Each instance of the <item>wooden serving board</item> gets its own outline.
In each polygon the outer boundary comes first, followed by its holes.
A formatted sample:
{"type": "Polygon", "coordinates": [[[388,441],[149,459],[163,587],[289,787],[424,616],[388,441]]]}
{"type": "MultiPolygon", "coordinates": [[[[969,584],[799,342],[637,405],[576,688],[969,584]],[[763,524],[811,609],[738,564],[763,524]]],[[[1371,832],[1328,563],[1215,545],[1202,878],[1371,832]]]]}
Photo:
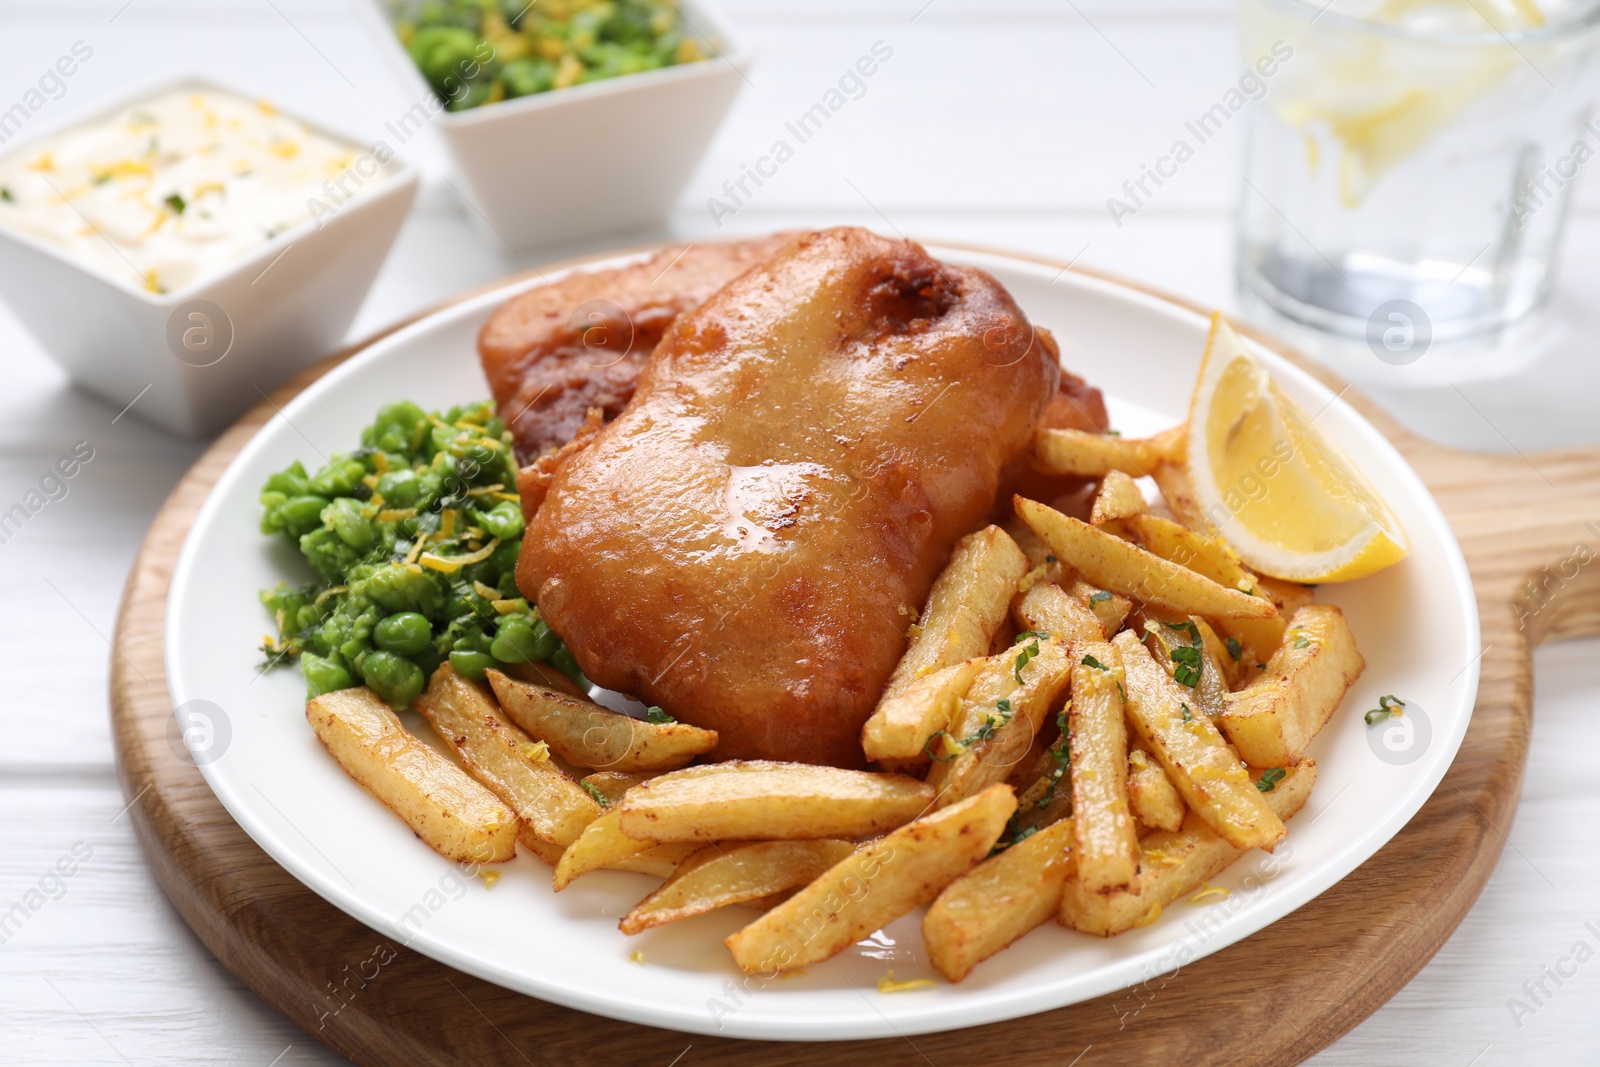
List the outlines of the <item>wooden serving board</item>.
{"type": "MultiPolygon", "coordinates": [[[[1001,1060],[1016,1065],[1112,1064],[1283,1065],[1298,1064],[1356,1025],[1396,993],[1440,948],[1478,896],[1501,854],[1520,792],[1531,727],[1530,648],[1547,639],[1600,632],[1600,568],[1573,565],[1600,552],[1600,447],[1512,457],[1465,454],[1420,440],[1352,390],[1342,395],[1394,442],[1434,492],[1462,545],[1477,592],[1484,650],[1477,706],[1460,752],[1434,796],[1388,845],[1335,887],[1262,932],[1144,987],[1016,1021],[918,1037],[816,1044],[762,1043],[684,1034],[600,1018],[510,992],[408,950],[323,901],[266,856],[222,808],[195,767],[176,756],[167,736],[173,719],[163,662],[165,606],[171,573],[195,514],[226,466],[278,408],[362,344],[303,373],[225,432],[178,484],[153,523],[130,574],[117,626],[110,698],[120,777],[136,830],[162,888],[210,950],[254,991],[317,1039],[360,1065],[593,1067],[614,1064],[669,1066],[690,1048],[683,1067],[770,1065],[950,1065],[1001,1060]],[[368,959],[383,964],[369,983],[359,973],[368,959]]],[[[1341,392],[1343,385],[1270,338],[1251,334],[1341,392]]]]}

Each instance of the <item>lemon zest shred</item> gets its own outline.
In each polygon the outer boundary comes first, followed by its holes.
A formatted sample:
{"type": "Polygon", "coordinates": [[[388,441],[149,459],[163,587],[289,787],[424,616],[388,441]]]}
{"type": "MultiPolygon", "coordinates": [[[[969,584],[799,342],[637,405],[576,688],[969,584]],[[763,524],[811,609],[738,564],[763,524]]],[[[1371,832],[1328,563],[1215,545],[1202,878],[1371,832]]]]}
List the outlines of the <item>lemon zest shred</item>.
{"type": "Polygon", "coordinates": [[[881,995],[915,990],[934,987],[935,983],[932,979],[924,978],[897,981],[894,977],[894,972],[891,968],[885,977],[878,979],[877,988],[881,995]]]}
{"type": "Polygon", "coordinates": [[[1146,927],[1157,921],[1161,915],[1162,911],[1162,906],[1158,900],[1146,914],[1139,919],[1134,921],[1133,925],[1136,927],[1146,927]]]}
{"type": "Polygon", "coordinates": [[[1213,900],[1225,900],[1231,896],[1231,892],[1224,887],[1207,885],[1189,897],[1189,903],[1197,905],[1213,900]]]}

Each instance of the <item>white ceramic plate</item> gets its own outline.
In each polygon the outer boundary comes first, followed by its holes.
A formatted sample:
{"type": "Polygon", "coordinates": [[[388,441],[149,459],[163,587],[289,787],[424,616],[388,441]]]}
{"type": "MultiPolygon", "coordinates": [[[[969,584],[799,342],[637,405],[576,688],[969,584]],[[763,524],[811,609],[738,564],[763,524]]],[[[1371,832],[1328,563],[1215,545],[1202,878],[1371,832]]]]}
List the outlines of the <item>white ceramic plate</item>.
{"type": "MultiPolygon", "coordinates": [[[[1479,630],[1473,591],[1458,545],[1427,489],[1394,448],[1350,407],[1270,352],[1259,353],[1283,385],[1368,474],[1397,512],[1413,542],[1407,561],[1370,579],[1319,590],[1319,598],[1344,608],[1367,660],[1366,672],[1311,750],[1320,767],[1316,789],[1275,856],[1252,852],[1216,881],[1233,895],[1205,905],[1175,903],[1156,923],[1107,941],[1047,925],[981,966],[964,983],[882,995],[875,984],[892,969],[898,980],[929,977],[916,914],[898,920],[855,949],[796,978],[742,980],[721,941],[754,914],[736,907],[627,938],[615,929],[618,918],[656,883],[645,876],[608,872],[592,874],[558,896],[550,891],[548,868],[526,854],[507,866],[492,889],[435,854],[334,764],[304,722],[302,680],[292,668],[257,677],[258,644],[270,625],[256,591],[298,571],[289,547],[258,532],[257,490],[268,474],[299,458],[313,468],[332,452],[351,449],[380,402],[409,397],[433,408],[487,396],[473,342],[484,317],[516,289],[490,293],[425,319],[372,346],[309,388],[262,429],[223,475],[194,525],[174,574],[167,618],[167,667],[174,704],[207,700],[218,708],[201,769],[222,803],[258,844],[315,892],[377,931],[446,964],[532,996],[600,1015],[689,1032],[775,1040],[871,1038],[939,1031],[1005,1020],[1089,999],[1165,973],[1254,933],[1332,886],[1389,841],[1438,785],[1467,728],[1478,682],[1479,630]],[[1364,724],[1362,711],[1390,692],[1408,700],[1411,732],[1364,724]]],[[[1116,426],[1131,433],[1149,432],[1182,418],[1204,343],[1207,322],[1191,311],[1116,284],[1005,257],[934,248],[935,255],[988,269],[1008,287],[1034,321],[1056,331],[1066,365],[1106,390],[1116,426]]]]}

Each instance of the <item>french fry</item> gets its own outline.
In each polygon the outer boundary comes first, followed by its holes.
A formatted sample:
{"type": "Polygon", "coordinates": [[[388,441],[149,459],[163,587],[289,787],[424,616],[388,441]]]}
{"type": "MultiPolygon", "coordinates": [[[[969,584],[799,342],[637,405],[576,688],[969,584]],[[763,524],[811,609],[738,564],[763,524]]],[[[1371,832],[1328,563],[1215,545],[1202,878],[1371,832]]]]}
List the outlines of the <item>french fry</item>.
{"type": "Polygon", "coordinates": [[[1071,786],[1078,874],[1086,889],[1097,892],[1135,889],[1138,871],[1139,845],[1127,791],[1129,770],[1127,730],[1122,692],[1123,667],[1118,647],[1106,642],[1084,642],[1071,645],[1071,702],[1067,717],[1070,739],[1071,786]]]}
{"type": "Polygon", "coordinates": [[[930,907],[921,926],[930,963],[950,982],[960,982],[982,961],[994,955],[1059,913],[1062,886],[1074,871],[1073,820],[1065,818],[990,857],[946,887],[930,907]]]}
{"type": "Polygon", "coordinates": [[[1113,636],[1122,626],[1134,604],[1128,597],[1098,588],[1080,578],[1073,577],[1063,588],[1073,600],[1087,606],[1096,617],[1106,638],[1113,636]]]}
{"type": "Polygon", "coordinates": [[[620,804],[618,828],[628,837],[651,842],[686,841],[772,840],[868,836],[890,830],[916,818],[934,799],[934,787],[904,776],[772,761],[729,761],[661,775],[628,791],[620,804]]]}
{"type": "Polygon", "coordinates": [[[1027,557],[1000,527],[990,526],[962,538],[934,584],[913,641],[899,661],[880,702],[887,701],[919,677],[988,653],[991,640],[1005,618],[1015,587],[1029,568],[1027,557]]]}
{"type": "MultiPolygon", "coordinates": [[[[1265,592],[1261,579],[1242,564],[1224,542],[1192,531],[1177,523],[1152,515],[1138,515],[1119,523],[1119,530],[1156,556],[1188,568],[1226,587],[1254,595],[1265,592]]],[[[1281,643],[1285,626],[1282,613],[1269,618],[1255,619],[1220,619],[1218,624],[1228,636],[1233,637],[1256,662],[1265,662],[1281,643]]]]}
{"type": "Polygon", "coordinates": [[[1049,637],[1035,637],[1017,642],[1011,653],[989,658],[962,701],[941,752],[936,742],[932,749],[935,759],[926,780],[937,793],[937,804],[944,807],[969,798],[1006,779],[1016,765],[1025,758],[1033,740],[1068,683],[1071,665],[1065,645],[1049,637]]]}
{"type": "Polygon", "coordinates": [[[1145,513],[1147,502],[1134,479],[1121,471],[1112,470],[1103,477],[1093,505],[1090,523],[1099,526],[1145,513]]]}
{"type": "Polygon", "coordinates": [[[1158,464],[1151,475],[1161,493],[1163,502],[1172,515],[1185,526],[1198,532],[1208,532],[1211,528],[1203,513],[1186,466],[1181,462],[1165,461],[1158,464]]]}
{"type": "Polygon", "coordinates": [[[1247,669],[1252,676],[1257,673],[1254,668],[1256,661],[1251,657],[1246,656],[1242,644],[1236,639],[1223,640],[1207,620],[1191,616],[1201,635],[1208,658],[1219,667],[1225,688],[1231,691],[1245,678],[1247,669]]]}
{"type": "Polygon", "coordinates": [[[462,863],[505,862],[515,855],[518,820],[514,812],[453,762],[404,729],[398,718],[373,691],[365,686],[326,693],[307,702],[306,717],[320,741],[350,777],[402,819],[424,842],[445,857],[462,863]]]}
{"type": "Polygon", "coordinates": [[[1124,594],[1176,612],[1222,618],[1270,618],[1277,613],[1270,601],[1223,586],[1186,568],[1164,560],[1117,537],[1030,500],[1015,497],[1016,512],[1050,546],[1053,552],[1085,579],[1105,589],[1124,594]]]}
{"type": "Polygon", "coordinates": [[[1141,826],[1148,830],[1176,831],[1180,828],[1187,810],[1183,801],[1164,769],[1140,742],[1129,750],[1128,792],[1130,809],[1141,826]]]}
{"type": "Polygon", "coordinates": [[[518,838],[527,847],[543,857],[560,854],[602,812],[598,803],[549,759],[545,745],[534,741],[507,719],[483,686],[460,676],[447,662],[436,670],[428,687],[412,704],[443,741],[453,749],[469,773],[511,807],[521,821],[518,838]]]}
{"type": "Polygon", "coordinates": [[[654,772],[593,771],[581,780],[581,786],[592,795],[597,792],[608,805],[620,801],[627,790],[655,776],[654,772]]]}
{"type": "Polygon", "coordinates": [[[605,811],[586,827],[572,844],[551,859],[545,850],[537,853],[554,867],[552,886],[555,892],[560,892],[582,875],[601,869],[647,874],[665,878],[671,875],[680,863],[700,847],[692,843],[657,843],[637,840],[622,834],[618,828],[619,811],[614,807],[605,811]]]}
{"type": "Polygon", "coordinates": [[[768,976],[828,959],[911,909],[930,902],[947,886],[982,860],[994,845],[1016,807],[1011,787],[1000,783],[967,800],[926,815],[865,846],[770,911],[725,940],[738,966],[746,973],[768,976]]]}
{"type": "Polygon", "coordinates": [[[1099,618],[1085,602],[1072,596],[1053,582],[1042,581],[1035,584],[1017,598],[1014,604],[1013,613],[1019,623],[1026,629],[1050,634],[1062,642],[1090,641],[1104,640],[1106,635],[1099,618]]]}
{"type": "Polygon", "coordinates": [[[894,692],[887,691],[862,729],[863,750],[870,761],[924,758],[928,741],[941,730],[947,730],[961,699],[985,663],[985,657],[977,657],[913,678],[894,692]]]}
{"type": "Polygon", "coordinates": [[[841,839],[773,841],[709,846],[690,854],[664,884],[637,904],[619,923],[622,933],[632,935],[653,927],[702,914],[735,903],[756,904],[776,894],[809,883],[853,853],[855,845],[841,839]]]}
{"type": "Polygon", "coordinates": [[[1266,664],[1260,678],[1229,695],[1217,724],[1247,762],[1261,766],[1286,766],[1298,762],[1318,732],[1328,722],[1364,668],[1364,661],[1339,607],[1313,604],[1297,611],[1291,619],[1284,643],[1266,664]]]}
{"type": "Polygon", "coordinates": [[[1186,691],[1156,662],[1131,631],[1123,631],[1113,642],[1122,654],[1129,720],[1155,756],[1191,809],[1234,846],[1243,849],[1258,847],[1270,850],[1286,833],[1282,822],[1251,783],[1245,768],[1207,716],[1186,706],[1186,691]]]}
{"type": "Polygon", "coordinates": [[[615,712],[594,703],[548,687],[519,681],[493,669],[485,673],[507,716],[533,738],[546,742],[553,752],[577,766],[623,772],[673,770],[685,766],[697,756],[716,748],[717,732],[679,723],[652,723],[615,712]]]}
{"type": "Polygon", "coordinates": [[[1100,478],[1113,471],[1134,477],[1147,476],[1172,453],[1173,439],[1170,431],[1149,439],[1134,439],[1073,429],[1041,429],[1035,434],[1033,463],[1036,469],[1049,474],[1100,478]]]}
{"type": "MultiPolygon", "coordinates": [[[[1179,830],[1154,832],[1142,840],[1138,892],[1095,893],[1073,878],[1066,879],[1061,890],[1059,920],[1062,925],[1086,933],[1108,937],[1156,921],[1162,909],[1222,872],[1245,852],[1217,835],[1196,813],[1189,812],[1179,830]]],[[[1288,819],[1303,807],[1315,779],[1315,761],[1309,759],[1287,770],[1284,777],[1262,796],[1279,821],[1288,819]]]]}
{"type": "Polygon", "coordinates": [[[529,662],[504,665],[503,672],[514,679],[551,688],[582,700],[588,700],[588,694],[569,678],[558,670],[546,663],[533,661],[529,662]]]}
{"type": "Polygon", "coordinates": [[[1314,590],[1310,587],[1294,582],[1258,574],[1257,579],[1258,591],[1271,600],[1283,616],[1291,616],[1301,608],[1314,603],[1314,590]]]}

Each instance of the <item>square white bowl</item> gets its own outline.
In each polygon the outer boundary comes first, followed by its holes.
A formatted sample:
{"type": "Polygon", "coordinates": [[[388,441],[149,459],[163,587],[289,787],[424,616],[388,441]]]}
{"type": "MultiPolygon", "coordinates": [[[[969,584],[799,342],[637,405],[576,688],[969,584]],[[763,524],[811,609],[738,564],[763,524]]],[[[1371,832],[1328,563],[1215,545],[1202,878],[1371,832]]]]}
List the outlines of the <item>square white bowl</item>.
{"type": "MultiPolygon", "coordinates": [[[[360,190],[333,212],[288,229],[216,272],[167,294],[150,293],[122,275],[107,275],[32,235],[0,226],[0,292],[15,315],[82,388],[120,409],[137,399],[132,414],[181,434],[201,437],[222,427],[296,372],[333,351],[345,337],[412,204],[419,179],[412,167],[392,159],[381,163],[387,180],[360,190]]],[[[107,116],[161,93],[189,88],[218,91],[256,100],[261,94],[185,74],[111,96],[7,148],[20,152],[36,141],[107,116]]],[[[364,141],[290,111],[283,112],[315,131],[358,148],[364,141]]]]}
{"type": "Polygon", "coordinates": [[[395,33],[395,0],[364,0],[356,5],[416,103],[390,125],[390,132],[405,138],[432,118],[453,159],[477,223],[522,251],[575,238],[627,229],[660,219],[675,203],[738,92],[749,52],[721,14],[703,0],[684,0],[678,5],[686,31],[708,46],[711,58],[502,101],[459,112],[446,111],[395,33]]]}

